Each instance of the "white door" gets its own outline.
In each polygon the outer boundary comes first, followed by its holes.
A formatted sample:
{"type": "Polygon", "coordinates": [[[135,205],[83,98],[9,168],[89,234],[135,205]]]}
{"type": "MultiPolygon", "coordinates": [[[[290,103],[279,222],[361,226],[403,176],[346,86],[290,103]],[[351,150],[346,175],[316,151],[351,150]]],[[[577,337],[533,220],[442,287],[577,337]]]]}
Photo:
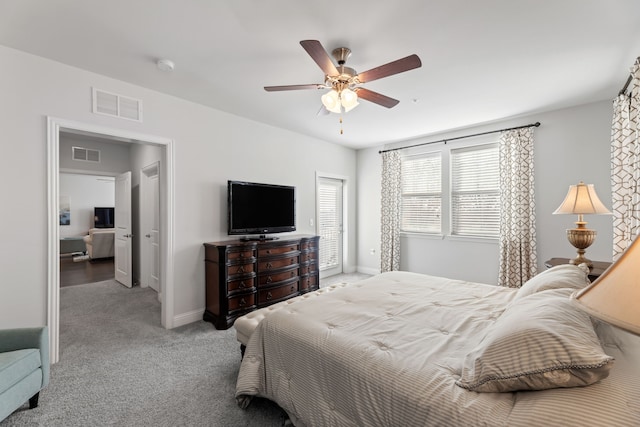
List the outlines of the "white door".
{"type": "Polygon", "coordinates": [[[142,234],[141,243],[141,276],[140,283],[141,287],[150,287],[157,292],[160,293],[160,278],[159,280],[160,268],[159,264],[160,256],[160,241],[159,232],[160,226],[159,203],[159,164],[156,162],[144,168],[140,173],[140,212],[141,224],[140,233],[142,234]]]}
{"type": "Polygon", "coordinates": [[[132,287],[132,244],[131,223],[131,172],[126,172],[116,177],[115,188],[115,236],[114,251],[115,279],[120,283],[130,288],[132,287]]]}
{"type": "Polygon", "coordinates": [[[319,260],[320,273],[324,277],[343,273],[343,181],[339,179],[320,177],[318,179],[317,199],[318,211],[318,233],[320,237],[319,260]]]}

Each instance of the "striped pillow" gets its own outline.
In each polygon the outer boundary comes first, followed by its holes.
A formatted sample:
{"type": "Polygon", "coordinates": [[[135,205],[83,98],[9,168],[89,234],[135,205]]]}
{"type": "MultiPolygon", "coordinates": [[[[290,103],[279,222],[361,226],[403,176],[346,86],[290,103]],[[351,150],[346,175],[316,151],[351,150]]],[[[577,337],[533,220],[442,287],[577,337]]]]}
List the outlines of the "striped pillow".
{"type": "Polygon", "coordinates": [[[569,296],[573,289],[555,289],[536,293],[512,302],[509,306],[490,328],[487,334],[474,350],[466,356],[460,378],[455,382],[459,387],[478,392],[505,392],[521,390],[539,390],[564,387],[586,386],[607,377],[614,359],[604,353],[589,316],[571,303],[569,296]]]}
{"type": "Polygon", "coordinates": [[[546,290],[563,288],[582,289],[591,283],[588,277],[589,270],[585,263],[578,266],[570,264],[565,264],[553,267],[538,274],[527,281],[518,290],[515,298],[519,299],[532,294],[546,290]]]}

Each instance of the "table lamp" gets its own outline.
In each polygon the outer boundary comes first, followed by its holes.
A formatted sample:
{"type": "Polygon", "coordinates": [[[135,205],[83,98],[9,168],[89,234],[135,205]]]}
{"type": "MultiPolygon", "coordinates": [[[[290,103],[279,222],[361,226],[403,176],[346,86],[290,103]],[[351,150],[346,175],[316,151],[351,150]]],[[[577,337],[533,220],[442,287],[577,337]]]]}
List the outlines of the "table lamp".
{"type": "Polygon", "coordinates": [[[582,309],[591,315],[615,326],[640,336],[640,236],[638,236],[614,264],[609,267],[600,277],[587,287],[572,294],[571,299],[582,309]]]}
{"type": "Polygon", "coordinates": [[[594,242],[597,233],[596,230],[586,228],[587,222],[583,220],[583,215],[588,214],[611,214],[611,212],[605,207],[596,194],[593,184],[586,184],[581,181],[576,185],[570,185],[568,193],[561,205],[552,214],[578,214],[578,221],[575,222],[576,228],[566,230],[568,240],[577,250],[578,256],[570,261],[571,264],[579,265],[586,262],[590,269],[593,268],[593,263],[584,256],[585,250],[594,242]]]}

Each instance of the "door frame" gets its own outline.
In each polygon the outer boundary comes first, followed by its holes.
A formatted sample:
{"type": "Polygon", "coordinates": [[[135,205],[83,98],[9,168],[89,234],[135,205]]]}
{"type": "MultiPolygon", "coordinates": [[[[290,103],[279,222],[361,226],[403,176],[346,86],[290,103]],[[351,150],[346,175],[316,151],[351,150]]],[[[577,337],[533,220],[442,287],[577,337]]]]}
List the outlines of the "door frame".
{"type": "MultiPolygon", "coordinates": [[[[344,273],[345,271],[345,266],[347,266],[348,254],[349,253],[348,242],[349,231],[348,226],[348,206],[347,202],[348,188],[348,176],[330,173],[325,173],[316,171],[315,182],[315,207],[316,225],[315,230],[317,235],[319,235],[319,226],[318,219],[320,215],[319,213],[318,194],[319,182],[321,178],[333,179],[342,181],[342,260],[342,267],[344,273]]],[[[320,278],[324,277],[323,272],[320,270],[320,278]]]]}
{"type": "Polygon", "coordinates": [[[160,206],[161,218],[161,287],[163,289],[161,305],[161,323],[164,328],[171,329],[174,325],[174,158],[174,143],[173,139],[140,133],[122,129],[107,127],[47,116],[47,163],[48,167],[47,192],[48,255],[47,260],[47,315],[49,334],[50,362],[55,364],[59,359],[60,294],[59,239],[59,148],[60,132],[65,130],[98,134],[107,138],[122,140],[132,143],[142,143],[160,145],[164,147],[164,179],[160,184],[161,202],[160,206]]]}

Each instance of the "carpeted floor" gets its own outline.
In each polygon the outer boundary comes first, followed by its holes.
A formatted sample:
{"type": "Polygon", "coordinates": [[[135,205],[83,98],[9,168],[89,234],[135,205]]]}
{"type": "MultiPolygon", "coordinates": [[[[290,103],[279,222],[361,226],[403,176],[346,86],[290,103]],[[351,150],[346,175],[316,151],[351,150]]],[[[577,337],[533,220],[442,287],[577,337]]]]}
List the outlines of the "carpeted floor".
{"type": "MultiPolygon", "coordinates": [[[[148,288],[126,288],[112,280],[100,282],[61,288],[60,347],[60,361],[51,368],[50,385],[41,392],[39,407],[29,411],[27,403],[0,423],[0,427],[17,426],[251,426],[261,427],[282,426],[286,416],[278,406],[266,399],[255,399],[246,410],[239,409],[234,400],[235,383],[241,359],[234,328],[219,332],[209,323],[201,321],[171,330],[160,327],[160,306],[155,292],[148,288]]],[[[321,286],[368,277],[359,273],[322,279],[321,286]]]]}

